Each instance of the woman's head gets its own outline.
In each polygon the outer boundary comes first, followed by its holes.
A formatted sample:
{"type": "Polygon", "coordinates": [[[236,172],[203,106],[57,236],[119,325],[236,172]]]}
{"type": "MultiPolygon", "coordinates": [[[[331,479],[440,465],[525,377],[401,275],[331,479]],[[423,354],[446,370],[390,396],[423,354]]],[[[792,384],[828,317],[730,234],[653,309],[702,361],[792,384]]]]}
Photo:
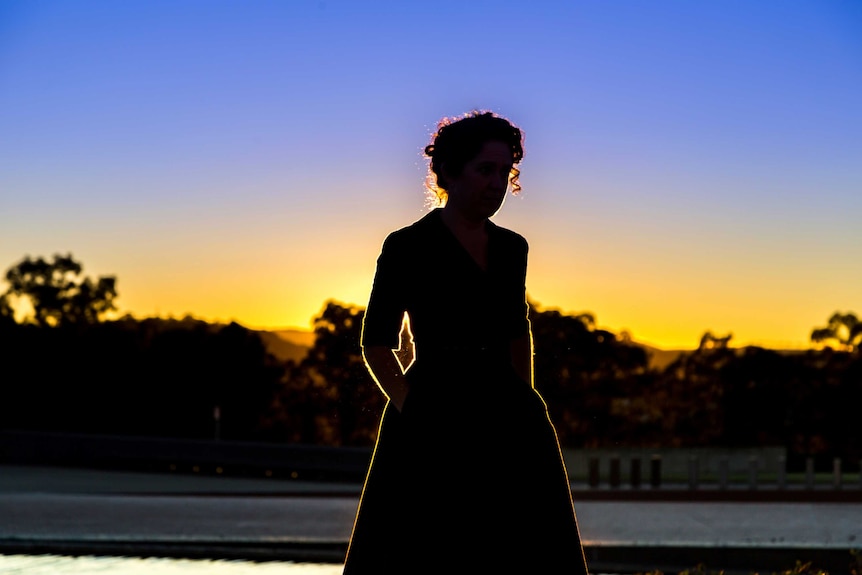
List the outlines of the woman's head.
{"type": "Polygon", "coordinates": [[[519,170],[515,167],[522,159],[524,154],[522,132],[506,119],[491,112],[474,111],[459,118],[445,118],[439,122],[431,143],[424,150],[425,155],[430,158],[426,183],[430,198],[436,206],[444,203],[448,194],[449,183],[447,179],[459,176],[467,163],[476,157],[487,142],[501,142],[511,151],[512,167],[510,177],[512,192],[516,194],[521,190],[518,180],[519,170]]]}

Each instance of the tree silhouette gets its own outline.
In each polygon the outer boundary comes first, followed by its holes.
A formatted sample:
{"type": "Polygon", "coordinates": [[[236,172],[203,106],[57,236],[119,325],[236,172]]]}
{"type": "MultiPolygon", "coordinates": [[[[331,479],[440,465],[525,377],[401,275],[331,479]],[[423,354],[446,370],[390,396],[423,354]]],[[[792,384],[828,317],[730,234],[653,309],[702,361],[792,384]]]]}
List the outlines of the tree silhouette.
{"type": "Polygon", "coordinates": [[[729,343],[732,338],[732,334],[730,333],[724,336],[717,336],[708,330],[703,334],[699,343],[698,350],[702,351],[709,349],[726,349],[729,347],[729,343]]]}
{"type": "Polygon", "coordinates": [[[664,369],[649,402],[661,416],[660,424],[661,428],[660,437],[664,445],[675,446],[712,445],[721,441],[725,434],[723,413],[725,408],[723,380],[725,373],[737,358],[736,351],[728,346],[733,334],[719,337],[708,331],[702,335],[698,348],[694,351],[682,354],[664,369]]]}
{"type": "Polygon", "coordinates": [[[805,392],[800,380],[803,369],[797,357],[754,346],[748,346],[737,351],[720,372],[721,403],[723,415],[723,433],[720,440],[725,446],[742,447],[757,445],[789,445],[791,438],[791,426],[802,417],[808,417],[811,410],[794,401],[794,393],[802,397],[805,392]],[[801,407],[808,413],[802,413],[801,407]]]}
{"type": "Polygon", "coordinates": [[[846,313],[836,312],[829,318],[827,327],[816,328],[812,330],[811,337],[812,342],[816,343],[831,342],[836,342],[840,349],[851,352],[857,350],[862,342],[862,324],[854,313],[846,313]]]}
{"type": "Polygon", "coordinates": [[[368,423],[374,422],[383,406],[383,400],[365,365],[360,348],[360,337],[365,308],[343,304],[329,300],[320,316],[314,319],[315,344],[306,357],[305,366],[326,382],[326,395],[330,401],[330,417],[339,445],[371,443],[375,437],[368,434],[369,428],[368,423]]]}
{"type": "Polygon", "coordinates": [[[62,255],[56,254],[50,262],[42,258],[32,259],[28,256],[7,271],[5,278],[9,285],[0,302],[0,315],[7,317],[12,305],[27,302],[34,310],[24,318],[26,323],[34,323],[42,327],[51,327],[74,324],[93,324],[101,320],[107,312],[116,310],[114,302],[117,296],[115,276],[103,276],[94,281],[82,275],[82,265],[73,259],[72,254],[62,255]]]}
{"type": "Polygon", "coordinates": [[[364,308],[329,300],[318,317],[314,319],[315,342],[305,358],[298,364],[290,363],[282,386],[266,418],[271,435],[278,439],[303,443],[351,446],[368,446],[374,444],[379,415],[384,405],[384,398],[370,376],[361,354],[360,337],[364,308]]]}
{"type": "Polygon", "coordinates": [[[535,349],[535,376],[536,386],[546,400],[561,443],[566,446],[581,446],[594,447],[622,441],[626,435],[633,435],[623,420],[628,418],[628,411],[634,408],[631,402],[648,380],[647,368],[648,360],[644,349],[632,343],[629,336],[619,338],[611,332],[596,328],[595,317],[591,314],[567,315],[555,309],[541,310],[537,304],[531,303],[529,310],[535,349]]]}
{"type": "Polygon", "coordinates": [[[10,325],[15,323],[14,316],[14,311],[8,300],[5,293],[0,296],[0,328],[10,325]]]}

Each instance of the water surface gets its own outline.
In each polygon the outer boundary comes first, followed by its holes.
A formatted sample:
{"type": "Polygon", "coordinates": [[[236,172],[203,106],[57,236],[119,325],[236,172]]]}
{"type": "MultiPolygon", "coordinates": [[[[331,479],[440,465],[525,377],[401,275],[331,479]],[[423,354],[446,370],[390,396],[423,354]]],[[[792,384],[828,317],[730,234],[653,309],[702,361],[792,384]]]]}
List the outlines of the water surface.
{"type": "Polygon", "coordinates": [[[344,565],[289,562],[255,562],[235,560],[196,560],[188,559],[83,556],[76,557],[57,555],[0,555],[0,572],[4,575],[104,575],[108,574],[129,575],[309,575],[340,575],[344,565]]]}

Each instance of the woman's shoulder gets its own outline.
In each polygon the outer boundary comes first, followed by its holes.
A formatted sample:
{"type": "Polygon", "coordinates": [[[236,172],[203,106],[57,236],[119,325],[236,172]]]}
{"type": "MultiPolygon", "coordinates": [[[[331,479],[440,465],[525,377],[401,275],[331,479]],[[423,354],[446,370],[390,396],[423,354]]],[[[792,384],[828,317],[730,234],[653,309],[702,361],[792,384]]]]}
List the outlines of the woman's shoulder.
{"type": "Polygon", "coordinates": [[[491,222],[491,233],[495,236],[495,240],[514,250],[521,250],[526,252],[528,249],[528,242],[524,236],[510,229],[499,226],[491,222]]]}
{"type": "Polygon", "coordinates": [[[389,245],[394,246],[414,243],[423,241],[436,233],[439,222],[439,213],[435,210],[427,214],[421,218],[410,224],[390,232],[385,238],[384,245],[389,245]]]}
{"type": "Polygon", "coordinates": [[[388,253],[402,253],[407,254],[415,251],[420,246],[434,240],[434,211],[417,220],[417,221],[388,233],[383,241],[382,250],[388,253]]]}

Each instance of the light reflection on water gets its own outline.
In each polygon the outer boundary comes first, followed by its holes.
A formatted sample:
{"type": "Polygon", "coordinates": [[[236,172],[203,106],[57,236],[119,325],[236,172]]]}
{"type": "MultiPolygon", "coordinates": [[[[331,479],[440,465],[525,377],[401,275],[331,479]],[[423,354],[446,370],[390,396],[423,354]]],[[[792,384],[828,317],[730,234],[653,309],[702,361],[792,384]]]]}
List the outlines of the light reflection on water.
{"type": "Polygon", "coordinates": [[[139,575],[276,575],[340,575],[343,567],[339,564],[298,563],[294,562],[255,562],[236,560],[201,560],[185,559],[82,556],[78,557],[55,555],[0,555],[0,572],[4,575],[102,575],[106,574],[139,575]]]}

